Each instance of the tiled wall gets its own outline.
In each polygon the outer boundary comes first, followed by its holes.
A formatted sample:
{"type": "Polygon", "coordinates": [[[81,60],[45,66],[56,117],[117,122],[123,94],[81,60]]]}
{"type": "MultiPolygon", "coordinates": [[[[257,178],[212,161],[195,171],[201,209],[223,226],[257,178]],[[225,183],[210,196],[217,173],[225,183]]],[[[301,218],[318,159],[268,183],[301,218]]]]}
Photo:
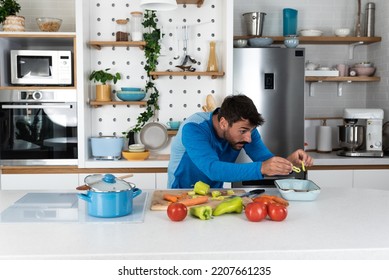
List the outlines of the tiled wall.
{"type": "MultiPolygon", "coordinates": [[[[320,64],[324,66],[333,66],[340,63],[352,64],[356,62],[370,60],[377,65],[377,75],[382,77],[380,83],[361,83],[343,84],[343,96],[337,97],[337,83],[312,84],[313,97],[308,96],[308,83],[306,87],[306,97],[305,101],[306,117],[322,117],[341,116],[344,107],[378,107],[386,109],[386,119],[389,119],[389,107],[388,60],[389,46],[388,42],[389,34],[389,18],[387,14],[389,7],[388,1],[382,0],[376,0],[376,35],[382,37],[382,42],[366,46],[360,46],[355,48],[353,59],[349,60],[349,47],[344,45],[303,45],[306,49],[306,59],[320,64]]],[[[318,0],[258,0],[254,1],[234,1],[234,35],[245,34],[246,28],[241,15],[246,12],[266,12],[263,36],[282,36],[282,8],[293,8],[298,10],[298,30],[305,29],[320,29],[328,36],[332,35],[335,29],[341,27],[353,27],[355,17],[357,9],[357,0],[330,0],[326,1],[318,0]]],[[[366,3],[372,1],[362,0],[362,10],[364,11],[366,3]]]]}
{"type": "MultiPolygon", "coordinates": [[[[26,31],[40,31],[36,23],[35,18],[40,17],[54,17],[61,18],[63,21],[60,31],[65,32],[75,32],[75,15],[74,0],[17,0],[21,7],[19,14],[25,17],[26,31]]],[[[84,0],[77,0],[82,1],[84,0]]]]}

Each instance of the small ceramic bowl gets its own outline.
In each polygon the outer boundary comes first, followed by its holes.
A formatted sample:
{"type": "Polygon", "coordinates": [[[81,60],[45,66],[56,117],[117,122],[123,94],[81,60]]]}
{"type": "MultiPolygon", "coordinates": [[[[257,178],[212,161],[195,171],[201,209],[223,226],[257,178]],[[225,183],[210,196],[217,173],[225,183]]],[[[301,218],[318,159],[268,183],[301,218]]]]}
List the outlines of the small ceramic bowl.
{"type": "Polygon", "coordinates": [[[234,47],[238,48],[242,48],[246,47],[248,43],[247,40],[243,39],[237,39],[236,41],[235,39],[233,43],[234,47]]]}
{"type": "Polygon", "coordinates": [[[141,91],[141,88],[133,87],[121,87],[121,91],[132,91],[136,92],[137,91],[141,91]]]}
{"type": "Polygon", "coordinates": [[[323,32],[319,30],[309,29],[303,29],[305,30],[300,30],[300,35],[303,36],[320,36],[324,33],[323,32]]]}
{"type": "Polygon", "coordinates": [[[376,68],[374,67],[356,67],[351,70],[357,71],[356,72],[358,77],[359,76],[372,76],[375,72],[376,68]]]}
{"type": "Polygon", "coordinates": [[[119,99],[123,101],[139,101],[145,98],[146,94],[145,92],[141,91],[120,91],[116,92],[116,94],[119,99]]]}
{"type": "Polygon", "coordinates": [[[336,29],[334,33],[335,33],[336,36],[341,37],[345,37],[349,35],[351,31],[349,28],[340,28],[336,29]]]}
{"type": "Polygon", "coordinates": [[[265,47],[271,45],[273,43],[273,39],[268,37],[264,37],[260,38],[250,38],[248,41],[249,45],[252,47],[265,47]]]}
{"type": "Polygon", "coordinates": [[[297,36],[287,36],[286,38],[285,36],[284,45],[288,48],[296,48],[298,46],[299,42],[299,40],[297,36]]]}
{"type": "Polygon", "coordinates": [[[127,160],[145,160],[149,157],[150,153],[148,150],[143,151],[145,152],[138,152],[122,151],[122,157],[126,159],[127,160]]]}

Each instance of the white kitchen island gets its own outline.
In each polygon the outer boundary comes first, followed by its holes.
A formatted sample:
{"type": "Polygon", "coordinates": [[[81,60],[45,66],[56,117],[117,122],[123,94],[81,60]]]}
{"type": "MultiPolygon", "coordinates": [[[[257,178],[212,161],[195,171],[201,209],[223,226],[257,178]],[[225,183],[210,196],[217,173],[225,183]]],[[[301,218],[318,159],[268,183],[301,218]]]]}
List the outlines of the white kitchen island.
{"type": "MultiPolygon", "coordinates": [[[[140,223],[0,223],[0,259],[7,259],[146,259],[297,259],[389,259],[389,191],[335,188],[323,189],[316,202],[290,202],[288,218],[282,222],[264,221],[258,223],[248,222],[243,214],[229,214],[206,221],[199,220],[189,216],[182,222],[171,222],[165,212],[150,211],[147,205],[144,222],[140,223]]],[[[0,211],[4,210],[25,193],[14,191],[0,191],[0,211]]],[[[151,203],[149,194],[147,203],[151,203]]]]}

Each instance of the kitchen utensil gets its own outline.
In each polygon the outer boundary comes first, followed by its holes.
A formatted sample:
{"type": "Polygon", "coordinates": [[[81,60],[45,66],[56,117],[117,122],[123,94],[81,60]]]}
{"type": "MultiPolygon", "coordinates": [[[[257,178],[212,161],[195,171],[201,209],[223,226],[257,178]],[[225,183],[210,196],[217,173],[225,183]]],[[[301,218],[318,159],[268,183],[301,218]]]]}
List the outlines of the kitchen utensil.
{"type": "Polygon", "coordinates": [[[123,137],[111,136],[102,136],[98,137],[90,137],[92,154],[93,158],[100,160],[116,160],[120,159],[122,150],[124,145],[124,139],[123,137]]]}
{"type": "Polygon", "coordinates": [[[177,47],[176,52],[177,52],[175,56],[173,58],[174,60],[178,60],[180,57],[179,53],[180,49],[179,39],[178,32],[178,26],[176,26],[176,37],[177,47]]]}
{"type": "Polygon", "coordinates": [[[273,39],[269,37],[265,37],[261,38],[252,38],[248,39],[248,42],[251,47],[265,47],[271,45],[273,43],[273,39]]]}
{"type": "Polygon", "coordinates": [[[168,127],[171,127],[169,128],[175,130],[179,129],[179,128],[181,124],[181,122],[179,121],[170,121],[168,122],[167,123],[168,127]]]}
{"type": "MultiPolygon", "coordinates": [[[[184,52],[182,61],[180,66],[187,66],[188,63],[194,64],[198,61],[188,54],[188,42],[189,40],[188,27],[189,26],[185,25],[183,26],[182,26],[184,37],[184,41],[183,39],[184,45],[184,52]]],[[[183,70],[185,71],[184,68],[183,70]]]]}
{"type": "Polygon", "coordinates": [[[276,186],[280,193],[283,198],[289,200],[294,200],[311,201],[316,199],[320,193],[321,189],[314,182],[310,180],[292,179],[281,179],[274,181],[276,186]]]}
{"type": "MultiPolygon", "coordinates": [[[[164,194],[180,195],[186,193],[194,189],[168,189],[166,190],[155,190],[151,198],[150,209],[150,210],[161,211],[166,211],[168,207],[168,206],[171,202],[168,201],[163,199],[164,194]]],[[[214,207],[218,205],[221,201],[219,200],[212,200],[211,192],[210,194],[208,194],[209,198],[208,202],[200,205],[214,207]]],[[[242,189],[234,189],[234,193],[237,194],[244,194],[246,191],[242,189]]],[[[211,189],[213,190],[211,191],[216,190],[220,191],[223,195],[227,195],[227,190],[223,189],[211,189]]],[[[243,202],[245,203],[252,202],[251,198],[243,197],[243,202]]]]}
{"type": "Polygon", "coordinates": [[[47,17],[40,17],[35,19],[40,30],[40,31],[47,32],[57,32],[60,28],[62,23],[62,19],[47,17]]]}
{"type": "MultiPolygon", "coordinates": [[[[83,191],[85,190],[89,190],[92,188],[88,185],[84,184],[84,185],[79,186],[75,189],[83,191]]],[[[119,179],[123,179],[128,178],[133,176],[133,174],[129,174],[125,175],[116,177],[119,179]]]]}
{"type": "Polygon", "coordinates": [[[283,8],[283,36],[296,35],[297,35],[297,27],[298,11],[294,9],[289,8],[285,8],[284,10],[283,8]]]}
{"type": "Polygon", "coordinates": [[[139,101],[145,98],[146,94],[144,91],[117,91],[116,94],[119,99],[123,101],[139,101]]]}
{"type": "Polygon", "coordinates": [[[150,122],[143,126],[140,132],[140,140],[142,144],[144,144],[146,149],[153,151],[161,149],[167,144],[168,140],[168,135],[166,126],[161,123],[157,122],[150,122]]]}
{"type": "Polygon", "coordinates": [[[349,35],[351,30],[349,29],[351,28],[339,28],[334,30],[336,31],[334,32],[336,36],[341,37],[345,37],[349,35]]]}
{"type": "Polygon", "coordinates": [[[309,29],[303,29],[305,30],[300,30],[300,35],[303,36],[320,36],[324,33],[323,32],[319,30],[309,29]]]}
{"type": "Polygon", "coordinates": [[[246,39],[236,39],[238,40],[234,40],[233,45],[233,46],[238,48],[242,48],[247,46],[248,42],[246,39]]]}
{"type": "Polygon", "coordinates": [[[238,194],[230,196],[230,198],[237,197],[255,197],[262,193],[266,192],[265,191],[264,189],[256,189],[252,190],[248,191],[250,192],[241,193],[243,194],[238,194]]]}
{"type": "Polygon", "coordinates": [[[339,130],[339,141],[340,147],[344,148],[348,150],[356,150],[362,146],[364,142],[365,128],[365,126],[361,125],[340,125],[342,126],[338,126],[339,130]]]}
{"type": "Polygon", "coordinates": [[[131,214],[132,210],[133,198],[134,198],[142,193],[141,189],[136,188],[134,184],[130,183],[118,178],[111,174],[105,174],[103,175],[97,174],[95,175],[90,175],[85,178],[85,184],[91,188],[86,194],[82,193],[77,195],[80,199],[85,200],[88,204],[88,214],[95,217],[101,217],[106,218],[119,217],[131,214]]]}
{"type": "Polygon", "coordinates": [[[142,144],[133,144],[129,145],[129,151],[132,152],[141,152],[145,151],[145,146],[142,144]]]}
{"type": "Polygon", "coordinates": [[[365,76],[365,77],[374,75],[376,68],[374,67],[355,67],[351,69],[354,70],[356,72],[357,76],[365,76]]]}
{"type": "Polygon", "coordinates": [[[149,157],[150,153],[150,151],[146,150],[144,151],[122,151],[122,156],[127,160],[145,160],[149,157]]]}
{"type": "Polygon", "coordinates": [[[298,46],[299,42],[299,40],[297,36],[295,35],[290,35],[286,37],[284,41],[284,45],[289,48],[296,48],[298,46]]]}
{"type": "Polygon", "coordinates": [[[243,16],[247,30],[247,35],[254,36],[262,36],[263,29],[266,13],[260,12],[250,12],[248,13],[244,13],[243,16]]]}

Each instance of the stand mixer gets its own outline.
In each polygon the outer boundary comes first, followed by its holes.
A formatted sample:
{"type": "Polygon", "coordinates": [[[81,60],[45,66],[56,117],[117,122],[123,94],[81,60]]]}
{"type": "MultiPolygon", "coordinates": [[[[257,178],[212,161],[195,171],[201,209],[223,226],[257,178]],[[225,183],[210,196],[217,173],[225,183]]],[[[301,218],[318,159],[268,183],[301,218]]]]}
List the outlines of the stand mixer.
{"type": "Polygon", "coordinates": [[[383,157],[382,134],[382,125],[384,114],[383,109],[355,109],[345,108],[343,117],[344,119],[344,125],[339,126],[339,140],[340,146],[344,149],[336,153],[341,156],[362,157],[383,157]]]}

